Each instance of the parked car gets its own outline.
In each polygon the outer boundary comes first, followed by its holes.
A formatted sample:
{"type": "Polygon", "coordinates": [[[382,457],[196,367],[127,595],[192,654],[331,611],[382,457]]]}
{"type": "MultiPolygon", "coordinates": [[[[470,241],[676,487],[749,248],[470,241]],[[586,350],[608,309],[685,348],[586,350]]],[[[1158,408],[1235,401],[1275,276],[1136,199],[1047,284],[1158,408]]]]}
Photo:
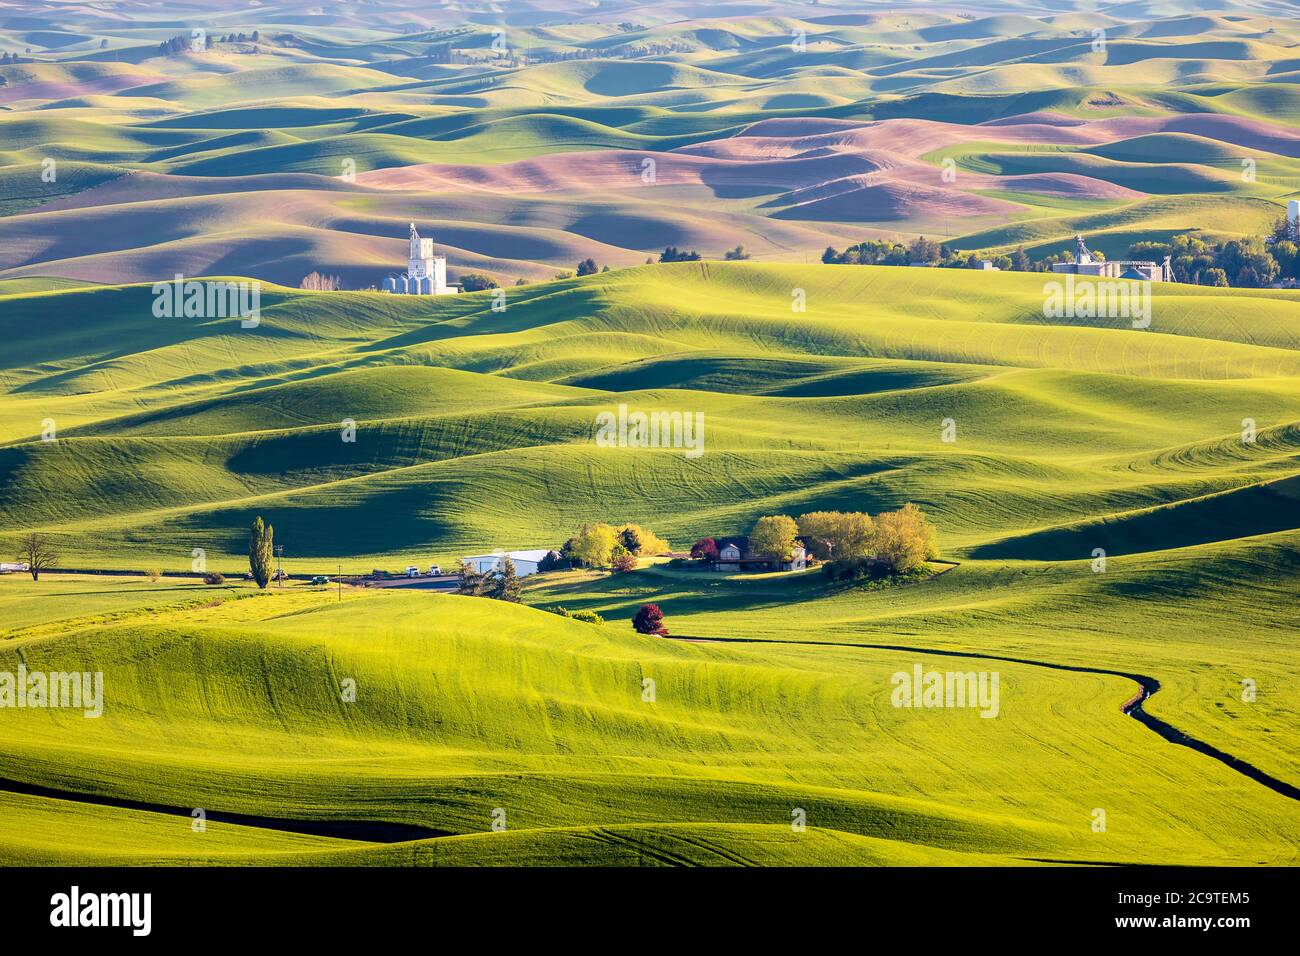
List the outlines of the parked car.
{"type": "Polygon", "coordinates": [[[316,586],[323,585],[327,585],[331,582],[328,577],[323,575],[317,575],[312,578],[310,584],[316,586]]]}
{"type": "Polygon", "coordinates": [[[432,564],[429,569],[428,574],[432,576],[437,576],[443,574],[438,564],[432,564]]]}
{"type": "Polygon", "coordinates": [[[418,566],[408,566],[406,569],[406,577],[416,577],[420,576],[420,572],[418,566]]]}

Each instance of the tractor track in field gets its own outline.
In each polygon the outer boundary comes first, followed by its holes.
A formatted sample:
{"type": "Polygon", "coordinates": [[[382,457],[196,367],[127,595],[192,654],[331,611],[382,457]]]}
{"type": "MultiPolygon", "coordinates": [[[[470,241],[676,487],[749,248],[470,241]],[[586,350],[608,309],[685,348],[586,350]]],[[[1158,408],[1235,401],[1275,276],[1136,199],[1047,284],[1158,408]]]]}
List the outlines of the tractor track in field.
{"type": "MultiPolygon", "coordinates": [[[[1063,671],[1119,677],[1135,682],[1140,689],[1120,709],[1169,742],[1213,758],[1238,773],[1290,799],[1300,800],[1300,789],[1248,763],[1178,729],[1143,710],[1142,703],[1160,689],[1159,681],[1149,676],[1102,668],[1054,663],[1015,657],[900,645],[710,637],[675,636],[669,639],[698,643],[714,643],[840,647],[1003,662],[1063,671]]],[[[420,825],[379,821],[333,821],[270,817],[226,811],[204,809],[206,819],[241,826],[372,843],[390,844],[457,835],[420,825]]],[[[171,815],[193,820],[193,808],[74,791],[0,778],[0,791],[78,803],[171,815]]]]}
{"type": "MultiPolygon", "coordinates": [[[[204,808],[205,820],[263,829],[357,841],[388,844],[456,835],[419,825],[379,821],[334,821],[268,817],[204,808]]],[[[85,804],[164,814],[193,819],[194,809],[96,794],[83,793],[0,778],[0,791],[85,804]]]]}
{"type": "Polygon", "coordinates": [[[1188,734],[1144,710],[1143,702],[1160,690],[1160,681],[1150,676],[1082,665],[1070,665],[1006,656],[899,645],[820,641],[770,640],[754,638],[717,638],[680,636],[671,639],[702,643],[723,643],[843,647],[891,651],[1012,663],[1064,671],[1119,677],[1135,682],[1140,690],[1120,706],[1122,713],[1132,717],[1170,743],[1185,747],[1212,758],[1257,783],[1289,799],[1300,801],[1300,788],[1271,775],[1252,764],[1188,734]]]}

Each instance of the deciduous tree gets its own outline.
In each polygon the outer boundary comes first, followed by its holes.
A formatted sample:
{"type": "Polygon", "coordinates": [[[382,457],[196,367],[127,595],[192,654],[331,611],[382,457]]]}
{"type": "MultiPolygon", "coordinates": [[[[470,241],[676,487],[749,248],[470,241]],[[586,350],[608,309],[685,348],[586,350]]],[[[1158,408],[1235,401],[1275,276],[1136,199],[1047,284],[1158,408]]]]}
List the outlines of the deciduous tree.
{"type": "Polygon", "coordinates": [[[20,551],[18,557],[20,561],[26,563],[33,580],[38,581],[40,572],[53,569],[57,564],[59,556],[49,545],[45,536],[31,531],[22,539],[20,551]]]}
{"type": "Polygon", "coordinates": [[[749,549],[755,554],[783,561],[791,558],[798,530],[796,522],[787,515],[761,517],[756,523],[749,537],[749,549]]]}
{"type": "Polygon", "coordinates": [[[707,537],[699,540],[692,546],[690,554],[692,558],[710,561],[716,561],[718,556],[718,547],[715,539],[707,537]]]}
{"type": "Polygon", "coordinates": [[[617,534],[612,526],[602,523],[584,523],[572,539],[572,554],[582,564],[591,567],[606,567],[610,565],[612,551],[617,541],[617,534]]]}
{"type": "Polygon", "coordinates": [[[642,605],[633,619],[633,627],[639,634],[668,636],[668,632],[663,623],[664,617],[663,612],[656,603],[642,605]]]}
{"type": "Polygon", "coordinates": [[[813,556],[820,560],[841,560],[868,555],[872,540],[873,526],[871,517],[863,512],[813,512],[801,516],[798,520],[798,530],[813,556]]]}
{"type": "Polygon", "coordinates": [[[886,563],[896,573],[908,572],[939,555],[935,530],[923,512],[914,504],[908,503],[900,510],[880,513],[876,518],[872,549],[878,558],[886,563]]]}

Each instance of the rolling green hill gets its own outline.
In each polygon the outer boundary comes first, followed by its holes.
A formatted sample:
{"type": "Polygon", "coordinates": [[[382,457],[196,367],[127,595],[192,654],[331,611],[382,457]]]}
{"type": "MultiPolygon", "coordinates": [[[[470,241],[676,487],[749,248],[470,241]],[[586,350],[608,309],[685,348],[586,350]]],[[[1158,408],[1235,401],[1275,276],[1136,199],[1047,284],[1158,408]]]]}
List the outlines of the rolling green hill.
{"type": "MultiPolygon", "coordinates": [[[[1279,863],[1293,860],[1294,803],[1268,793],[1250,793],[1231,770],[1163,741],[1117,711],[1125,680],[1001,662],[1003,719],[988,721],[969,711],[933,712],[924,720],[889,705],[890,674],[927,654],[789,643],[769,612],[750,610],[752,645],[689,644],[574,622],[485,600],[431,595],[332,594],[300,589],[254,597],[245,591],[188,590],[189,605],[147,614],[162,594],[116,583],[140,602],[109,620],[68,620],[34,629],[0,654],[22,653],[29,668],[53,667],[72,653],[117,691],[97,722],[59,710],[30,710],[5,726],[3,776],[164,807],[199,805],[217,812],[275,816],[284,808],[279,793],[292,792],[301,818],[417,824],[449,835],[389,846],[212,822],[202,838],[164,812],[6,795],[0,847],[7,861],[163,862],[337,864],[393,863],[914,864],[1161,859],[1279,863]],[[1104,835],[1090,832],[1092,807],[1106,806],[1111,825],[1104,835]],[[941,742],[956,732],[967,742],[957,763],[941,742]],[[1195,822],[1213,808],[1221,825],[1209,836],[1195,822]],[[793,809],[807,813],[809,831],[791,830],[793,809]],[[356,682],[355,703],[339,702],[344,680],[356,682]],[[654,701],[642,700],[644,679],[654,679],[654,701]]],[[[46,582],[72,598],[81,586],[46,582]]]]}
{"type": "Polygon", "coordinates": [[[925,236],[962,251],[1058,256],[1080,234],[1109,257],[1186,232],[1218,240],[1268,234],[1300,185],[1300,26],[1271,0],[1192,10],[1162,2],[1048,11],[1010,0],[1001,9],[595,5],[575,13],[547,3],[428,8],[379,2],[364,7],[204,9],[208,44],[190,45],[190,12],[83,4],[0,26],[0,558],[12,562],[36,533],[57,553],[56,571],[0,574],[0,673],[103,674],[102,714],[36,706],[0,710],[0,865],[526,865],[1293,866],[1300,862],[1300,612],[1300,290],[1117,282],[1132,310],[1052,312],[1053,273],[820,264],[825,248],[925,236]],[[719,573],[681,557],[700,538],[748,534],[761,516],[896,509],[913,502],[934,522],[940,554],[906,576],[845,581],[814,567],[789,573],[719,573]],[[555,549],[591,521],[642,525],[671,545],[627,570],[573,569],[526,576],[517,605],[371,574],[512,549],[555,549]],[[501,287],[451,296],[385,296],[373,287],[403,267],[409,222],[434,239],[454,282],[483,271],[501,287]],[[177,277],[256,284],[258,318],[159,311],[153,284],[177,277]],[[998,697],[977,707],[898,706],[894,686],[915,670],[998,679],[998,697]],[[697,446],[609,447],[595,439],[600,418],[625,410],[700,422],[697,446]],[[244,578],[253,518],[271,523],[289,581],[261,590],[244,578]],[[644,603],[663,608],[668,635],[640,636],[630,624],[644,603]],[[297,288],[310,272],[340,277],[342,292],[297,288]],[[668,245],[702,254],[695,262],[653,263],[668,245]],[[594,274],[560,279],[589,258],[594,274]]]}

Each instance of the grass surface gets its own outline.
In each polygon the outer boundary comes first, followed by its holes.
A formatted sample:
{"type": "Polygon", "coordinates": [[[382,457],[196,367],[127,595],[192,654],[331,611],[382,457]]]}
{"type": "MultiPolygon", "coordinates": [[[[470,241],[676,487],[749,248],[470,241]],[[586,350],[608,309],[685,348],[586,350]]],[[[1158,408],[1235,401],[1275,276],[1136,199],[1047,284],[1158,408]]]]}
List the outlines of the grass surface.
{"type": "Polygon", "coordinates": [[[99,721],[57,710],[11,712],[0,748],[0,777],[136,801],[273,817],[414,823],[457,836],[389,846],[216,824],[207,843],[179,816],[11,795],[16,822],[0,838],[7,859],[50,863],[73,856],[107,862],[620,863],[1294,862],[1296,805],[1195,750],[1174,746],[1118,710],[1137,685],[1121,677],[1058,669],[1083,667],[1154,676],[1162,688],[1145,706],[1159,719],[1284,781],[1296,780],[1297,659],[1291,646],[1297,562],[1295,293],[1156,288],[1148,331],[1117,320],[1045,321],[1040,277],[844,266],[662,266],[520,289],[495,313],[487,295],[437,302],[269,289],[257,331],[212,321],[153,321],[148,288],[77,289],[6,297],[5,523],[47,532],[70,565],[186,569],[197,546],[217,570],[240,571],[246,524],[258,513],[274,523],[290,570],[306,573],[455,560],[496,547],[557,546],[582,519],[637,520],[682,547],[701,535],[744,532],[758,514],[922,503],[958,567],[920,584],[866,591],[828,586],[818,574],[727,577],[652,565],[617,577],[579,572],[530,579],[526,602],[596,610],[611,622],[602,628],[481,599],[414,593],[209,587],[178,578],[0,580],[9,664],[105,672],[107,707],[99,721]],[[915,666],[998,671],[1003,705],[995,721],[968,710],[901,710],[890,705],[891,675],[915,666]],[[594,446],[594,415],[619,405],[705,414],[705,454],[594,446]],[[643,602],[659,602],[680,641],[636,637],[627,622],[643,602]],[[35,819],[68,834],[63,851],[22,837],[35,819]],[[55,443],[31,435],[45,417],[59,424],[55,443]],[[809,812],[807,834],[788,828],[795,807],[809,812]],[[339,701],[344,678],[357,681],[357,702],[339,701]],[[1107,810],[1107,833],[1091,832],[1093,809],[1107,810]],[[956,419],[957,442],[941,441],[942,419],[956,419]],[[496,807],[507,813],[506,835],[490,832],[496,807]],[[340,440],[343,418],[357,422],[357,441],[340,440]],[[643,678],[655,680],[656,702],[640,701],[643,678]],[[1094,548],[1107,551],[1106,572],[1092,572],[1094,548]],[[796,283],[809,308],[790,312],[796,283]],[[1259,437],[1241,443],[1247,416],[1259,437]]]}
{"type": "MultiPolygon", "coordinates": [[[[1296,865],[1300,809],[1282,790],[1299,785],[1300,292],[1156,285],[1146,330],[1123,318],[1047,318],[1045,275],[817,265],[825,246],[924,233],[962,249],[1060,253],[1078,232],[1113,259],[1135,242],[1191,231],[1222,238],[1267,231],[1300,186],[1295,22],[1257,5],[1225,15],[1113,8],[1100,15],[883,10],[862,18],[631,11],[542,26],[508,19],[506,56],[483,25],[443,36],[331,9],[198,54],[156,55],[173,30],[71,9],[59,30],[0,31],[0,48],[34,61],[0,66],[0,550],[7,561],[30,530],[47,536],[68,573],[0,576],[0,675],[23,669],[103,673],[103,717],[72,709],[0,708],[0,863],[131,865],[1296,865]],[[425,591],[284,586],[261,592],[242,580],[252,517],[272,522],[292,574],[456,564],[465,554],[560,545],[583,521],[639,522],[683,550],[699,537],[746,533],[762,514],[891,509],[912,501],[935,521],[945,561],[919,580],[849,588],[819,573],[726,575],[651,560],[624,574],[577,570],[528,577],[521,606],[425,591]],[[460,273],[489,272],[506,292],[434,298],[296,289],[315,270],[363,290],[400,265],[411,219],[460,273]],[[178,274],[262,280],[261,322],[153,315],[152,282],[178,274]],[[620,407],[703,416],[703,452],[598,447],[597,418],[620,407]],[[914,669],[999,674],[998,713],[892,705],[893,676],[914,669]],[[1255,771],[1255,779],[1122,713],[1143,679],[1160,684],[1145,712],[1255,771]],[[644,602],[662,606],[672,639],[637,636],[629,622],[644,602]],[[642,265],[669,244],[703,251],[705,262],[642,265]],[[423,827],[427,838],[373,843],[380,825],[423,827]],[[551,282],[587,256],[614,271],[551,282]],[[591,626],[545,610],[594,610],[608,622],[591,626]],[[230,579],[207,587],[192,569],[198,559],[230,579]],[[740,242],[754,261],[716,261],[740,242]],[[429,55],[444,41],[458,49],[453,64],[429,55]]],[[[251,29],[245,13],[209,30],[251,29]]]]}

